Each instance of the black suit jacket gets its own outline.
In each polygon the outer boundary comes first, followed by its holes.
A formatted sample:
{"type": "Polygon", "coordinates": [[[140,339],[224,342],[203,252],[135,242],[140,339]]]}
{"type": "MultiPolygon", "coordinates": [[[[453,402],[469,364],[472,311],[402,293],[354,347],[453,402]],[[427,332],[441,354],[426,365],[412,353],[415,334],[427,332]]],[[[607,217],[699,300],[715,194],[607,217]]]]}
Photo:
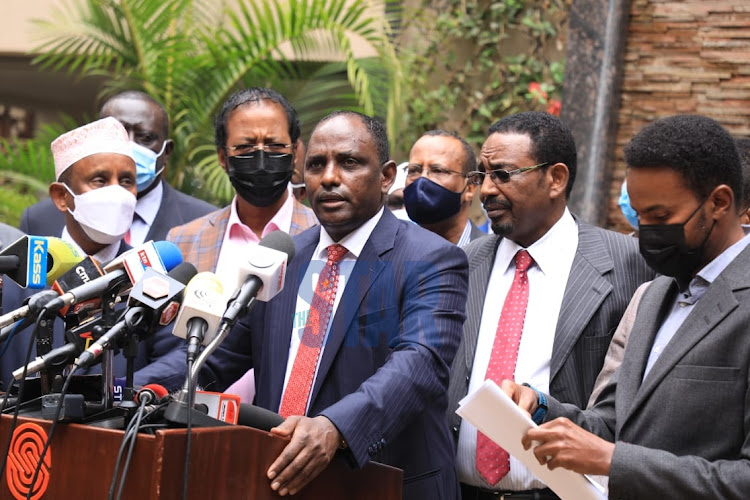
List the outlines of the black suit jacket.
{"type": "MultiPolygon", "coordinates": [[[[146,241],[152,240],[156,241],[165,240],[167,234],[171,228],[184,224],[216,210],[216,207],[208,203],[185,194],[173,188],[167,183],[163,181],[163,193],[161,203],[155,219],[146,237],[146,241]]],[[[60,236],[65,225],[65,216],[63,212],[59,211],[50,198],[46,198],[26,208],[22,214],[20,229],[27,234],[41,236],[60,236]]]]}

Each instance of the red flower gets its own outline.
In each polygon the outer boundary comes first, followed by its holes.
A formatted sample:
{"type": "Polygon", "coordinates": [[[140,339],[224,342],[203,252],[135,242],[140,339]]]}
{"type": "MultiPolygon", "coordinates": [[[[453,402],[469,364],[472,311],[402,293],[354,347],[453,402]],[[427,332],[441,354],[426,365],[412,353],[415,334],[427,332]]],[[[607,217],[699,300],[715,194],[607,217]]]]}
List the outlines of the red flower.
{"type": "Polygon", "coordinates": [[[547,108],[547,113],[557,116],[559,116],[561,111],[561,103],[558,99],[554,99],[549,101],[547,108]]]}
{"type": "Polygon", "coordinates": [[[540,83],[536,82],[531,82],[528,87],[528,91],[534,99],[538,101],[543,103],[547,101],[548,95],[542,88],[540,83]]]}

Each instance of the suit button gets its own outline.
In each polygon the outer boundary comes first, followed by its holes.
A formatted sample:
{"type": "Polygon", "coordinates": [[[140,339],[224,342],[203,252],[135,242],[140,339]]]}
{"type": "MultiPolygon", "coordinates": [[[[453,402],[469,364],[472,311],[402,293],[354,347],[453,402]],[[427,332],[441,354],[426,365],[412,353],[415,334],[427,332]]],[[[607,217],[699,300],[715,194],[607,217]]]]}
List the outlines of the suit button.
{"type": "Polygon", "coordinates": [[[368,448],[368,453],[369,455],[373,455],[374,453],[374,448],[371,444],[368,448]]]}
{"type": "Polygon", "coordinates": [[[383,438],[381,438],[380,442],[381,446],[385,446],[386,442],[387,441],[383,438]]]}
{"type": "Polygon", "coordinates": [[[459,432],[459,428],[458,426],[454,426],[452,429],[452,430],[454,434],[458,434],[459,432]]]}

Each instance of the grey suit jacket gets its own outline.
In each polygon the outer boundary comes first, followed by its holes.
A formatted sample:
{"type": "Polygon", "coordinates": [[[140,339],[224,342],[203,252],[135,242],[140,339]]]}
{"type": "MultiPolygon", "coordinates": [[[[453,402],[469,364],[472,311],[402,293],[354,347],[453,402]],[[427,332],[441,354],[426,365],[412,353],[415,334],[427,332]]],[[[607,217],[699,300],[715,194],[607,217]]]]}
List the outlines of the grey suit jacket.
{"type": "MultiPolygon", "coordinates": [[[[603,362],[609,342],[632,295],[640,284],[653,278],[654,274],[639,254],[637,240],[631,237],[592,226],[578,221],[579,241],[567,283],[554,338],[550,372],[550,392],[558,399],[581,407],[585,406],[603,362]]],[[[465,247],[469,261],[469,292],[462,341],[452,366],[449,393],[448,418],[457,440],[461,419],[455,413],[459,400],[466,395],[474,359],[486,291],[496,252],[502,238],[493,236],[478,240],[465,247]]]]}
{"type": "Polygon", "coordinates": [[[659,277],[645,291],[637,312],[622,364],[593,407],[586,411],[551,400],[547,420],[564,415],[588,430],[616,444],[610,471],[610,498],[747,499],[750,494],[750,369],[750,247],[747,247],[713,282],[677,331],[642,383],[643,375],[653,342],[677,292],[676,282],[670,277],[659,277]]]}

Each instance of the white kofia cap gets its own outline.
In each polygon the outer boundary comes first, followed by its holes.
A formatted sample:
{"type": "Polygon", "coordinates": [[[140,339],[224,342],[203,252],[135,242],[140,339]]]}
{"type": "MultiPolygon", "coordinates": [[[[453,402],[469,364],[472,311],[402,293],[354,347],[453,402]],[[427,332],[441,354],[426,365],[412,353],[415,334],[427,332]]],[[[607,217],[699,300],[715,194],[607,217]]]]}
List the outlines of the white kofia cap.
{"type": "Polygon", "coordinates": [[[54,159],[55,171],[55,177],[58,181],[61,174],[76,162],[91,155],[101,153],[112,153],[121,154],[132,158],[131,148],[127,131],[119,121],[111,116],[79,127],[60,136],[51,143],[51,148],[54,159]]]}

